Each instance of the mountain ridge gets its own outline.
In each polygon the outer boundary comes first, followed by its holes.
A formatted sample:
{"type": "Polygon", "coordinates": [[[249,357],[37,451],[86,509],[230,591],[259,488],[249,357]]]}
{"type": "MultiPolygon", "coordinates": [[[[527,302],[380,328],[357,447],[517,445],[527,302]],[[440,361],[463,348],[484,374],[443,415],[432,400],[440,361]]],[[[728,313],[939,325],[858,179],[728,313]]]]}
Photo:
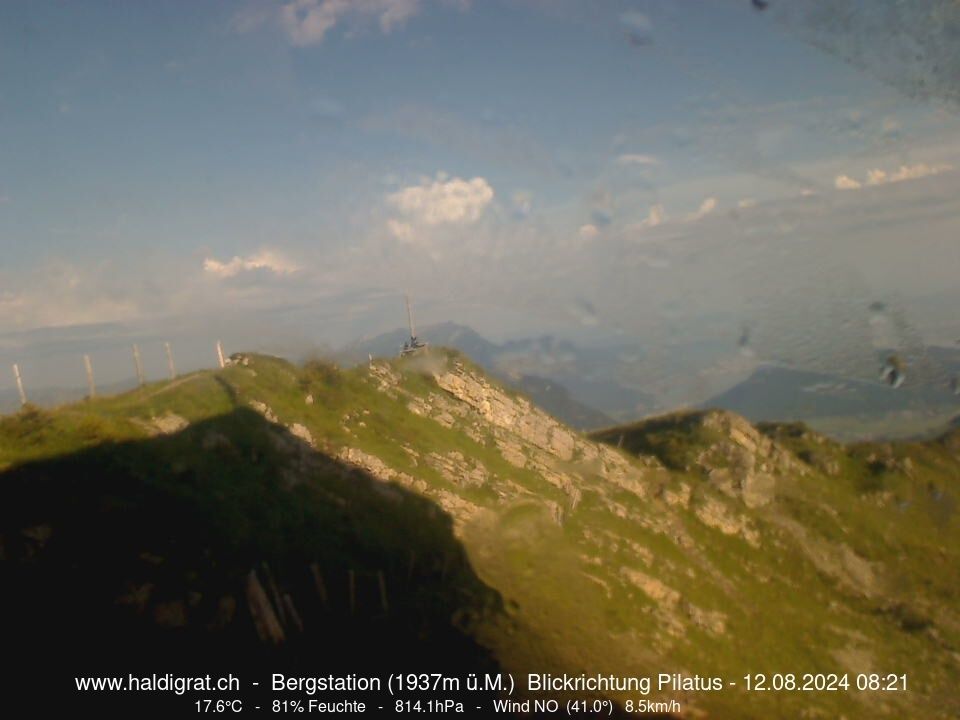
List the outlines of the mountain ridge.
{"type": "MultiPolygon", "coordinates": [[[[133,564],[98,569],[103,602],[124,600],[130,626],[162,636],[189,628],[203,647],[215,646],[223,632],[210,629],[222,601],[235,609],[226,627],[250,643],[302,648],[312,629],[333,627],[348,617],[345,564],[351,566],[365,614],[385,606],[410,609],[376,626],[397,650],[413,617],[425,617],[433,637],[457,637],[458,658],[469,667],[491,662],[508,671],[634,674],[676,672],[739,678],[750,672],[910,672],[910,695],[825,694],[772,697],[744,692],[683,694],[684,716],[757,718],[813,711],[838,716],[935,716],[960,709],[955,687],[960,639],[956,500],[960,461],[960,431],[930,442],[841,445],[797,424],[753,425],[731,412],[680,412],[587,436],[570,429],[458,353],[433,347],[426,355],[373,362],[346,370],[319,361],[300,367],[265,355],[235,354],[227,368],[50,411],[32,409],[0,419],[0,473],[6,489],[30,476],[75,487],[80,472],[90,497],[81,516],[66,506],[49,518],[45,495],[6,496],[7,519],[0,528],[3,573],[21,602],[13,615],[31,627],[42,619],[29,609],[37,598],[23,578],[43,567],[53,585],[64,580],[58,558],[80,562],[73,540],[84,537],[82,528],[117,503],[118,487],[130,512],[143,512],[139,495],[160,487],[173,516],[195,518],[198,536],[184,547],[206,558],[200,528],[217,527],[233,560],[211,546],[223,576],[135,543],[162,540],[126,523],[133,564]],[[89,451],[116,476],[116,487],[85,471],[89,451]],[[315,563],[337,608],[327,608],[307,568],[315,563]],[[402,578],[423,565],[424,593],[412,593],[402,578]],[[437,526],[437,542],[416,545],[414,528],[437,526]],[[310,530],[327,526],[328,543],[312,544],[310,530]],[[445,557],[459,557],[453,585],[445,557]],[[384,527],[384,513],[396,516],[397,533],[384,527]]],[[[44,597],[43,607],[75,617],[57,596],[44,597]]]]}

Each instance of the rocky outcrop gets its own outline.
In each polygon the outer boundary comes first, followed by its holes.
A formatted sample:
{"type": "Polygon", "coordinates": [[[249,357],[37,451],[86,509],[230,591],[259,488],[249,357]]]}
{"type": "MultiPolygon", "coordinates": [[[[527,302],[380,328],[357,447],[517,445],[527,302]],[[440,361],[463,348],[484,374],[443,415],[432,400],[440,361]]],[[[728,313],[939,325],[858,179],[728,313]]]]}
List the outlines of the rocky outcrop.
{"type": "Polygon", "coordinates": [[[710,411],[703,414],[700,421],[701,428],[709,435],[715,435],[721,438],[700,452],[696,458],[696,464],[714,486],[730,496],[740,498],[747,507],[754,508],[768,504],[774,499],[778,479],[803,476],[809,473],[809,469],[790,452],[763,434],[747,420],[733,413],[722,411],[710,411]]]}
{"type": "Polygon", "coordinates": [[[566,461],[573,459],[577,438],[570,430],[523,398],[514,398],[479,375],[468,371],[461,364],[455,364],[453,370],[434,375],[438,386],[477,412],[489,424],[509,431],[521,439],[566,461]]]}

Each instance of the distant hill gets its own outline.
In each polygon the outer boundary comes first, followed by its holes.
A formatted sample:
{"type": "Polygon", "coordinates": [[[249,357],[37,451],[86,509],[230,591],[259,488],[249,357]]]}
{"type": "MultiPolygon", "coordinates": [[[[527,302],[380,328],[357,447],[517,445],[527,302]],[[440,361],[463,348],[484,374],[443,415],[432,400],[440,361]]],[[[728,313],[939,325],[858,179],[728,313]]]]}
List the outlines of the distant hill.
{"type": "Polygon", "coordinates": [[[917,420],[925,417],[940,418],[943,414],[960,409],[960,399],[951,393],[947,387],[936,387],[924,384],[908,385],[894,389],[879,382],[863,381],[775,366],[761,366],[746,380],[702,404],[703,408],[718,408],[735,412],[755,422],[802,420],[817,425],[821,420],[829,423],[823,427],[841,428],[840,421],[848,422],[850,433],[870,427],[870,423],[883,420],[889,435],[913,435],[918,428],[917,420]]]}
{"type": "Polygon", "coordinates": [[[610,416],[574,400],[567,389],[556,381],[529,375],[524,375],[508,384],[530,397],[536,404],[561,421],[577,429],[591,429],[609,426],[615,422],[610,416]]]}
{"type": "MultiPolygon", "coordinates": [[[[83,400],[88,394],[86,388],[76,387],[42,387],[36,389],[30,388],[28,395],[28,400],[31,404],[43,407],[51,407],[83,400]]],[[[18,391],[14,389],[0,390],[0,414],[16,412],[20,408],[21,403],[18,391]]],[[[131,389],[136,386],[136,378],[131,378],[125,381],[100,385],[97,388],[98,393],[105,396],[117,394],[131,389]]]]}

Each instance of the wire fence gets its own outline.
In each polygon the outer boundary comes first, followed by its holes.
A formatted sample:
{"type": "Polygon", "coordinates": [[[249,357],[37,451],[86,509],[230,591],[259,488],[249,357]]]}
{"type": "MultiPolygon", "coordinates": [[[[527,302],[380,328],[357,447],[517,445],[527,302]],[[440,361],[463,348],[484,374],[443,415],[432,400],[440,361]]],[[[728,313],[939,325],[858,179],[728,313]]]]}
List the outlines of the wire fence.
{"type": "Polygon", "coordinates": [[[14,359],[9,365],[13,386],[0,387],[0,412],[13,412],[26,405],[51,406],[116,393],[143,386],[152,381],[174,380],[182,373],[219,366],[223,369],[227,361],[221,340],[206,343],[188,342],[187,362],[180,368],[173,341],[151,339],[146,342],[112,343],[95,351],[58,350],[50,352],[27,352],[27,359],[14,359]],[[207,350],[204,354],[197,345],[206,345],[207,350]]]}

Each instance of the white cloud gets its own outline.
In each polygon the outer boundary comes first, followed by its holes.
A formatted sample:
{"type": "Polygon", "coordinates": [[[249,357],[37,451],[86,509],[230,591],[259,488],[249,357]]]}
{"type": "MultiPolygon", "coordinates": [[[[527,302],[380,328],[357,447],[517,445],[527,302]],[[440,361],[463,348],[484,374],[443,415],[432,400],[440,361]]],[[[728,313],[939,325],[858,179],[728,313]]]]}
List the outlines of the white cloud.
{"type": "Polygon", "coordinates": [[[741,199],[738,203],[738,207],[742,209],[747,209],[756,206],[757,202],[754,198],[749,197],[741,199]]]}
{"type": "Polygon", "coordinates": [[[649,227],[655,227],[663,223],[666,216],[664,206],[658,203],[650,207],[647,219],[641,223],[649,227]]]}
{"type": "Polygon", "coordinates": [[[279,10],[279,21],[281,27],[293,45],[304,46],[322,43],[327,33],[343,20],[350,18],[361,21],[368,20],[375,20],[384,34],[388,33],[400,26],[421,10],[421,0],[293,0],[282,5],[279,10]]]}
{"type": "Polygon", "coordinates": [[[852,190],[861,188],[862,184],[858,181],[846,175],[838,175],[835,179],[834,184],[837,190],[852,190]]]}
{"type": "Polygon", "coordinates": [[[659,165],[660,161],[654,156],[644,154],[625,153],[617,157],[617,164],[622,165],[635,165],[650,166],[659,165]]]}
{"type": "Polygon", "coordinates": [[[445,173],[438,173],[434,180],[424,180],[421,184],[407,187],[389,195],[387,199],[388,203],[412,220],[430,226],[445,224],[468,224],[477,221],[493,199],[494,191],[486,179],[479,177],[467,180],[456,177],[448,179],[445,173]]]}
{"type": "Polygon", "coordinates": [[[397,239],[407,243],[412,243],[415,239],[415,232],[413,227],[408,223],[392,219],[387,220],[387,229],[397,239]]]}
{"type": "Polygon", "coordinates": [[[896,171],[888,172],[879,168],[870,169],[867,173],[865,184],[846,175],[838,175],[835,180],[835,188],[843,190],[859,189],[865,186],[875,186],[912,180],[940,174],[952,170],[953,166],[946,164],[930,165],[923,163],[911,165],[901,165],[896,171]]]}
{"type": "MultiPolygon", "coordinates": [[[[953,169],[951,165],[944,164],[932,166],[923,163],[910,166],[902,165],[899,169],[888,175],[884,173],[885,182],[898,182],[926,177],[940,174],[953,169]]],[[[873,173],[882,173],[882,171],[874,170],[873,173]]]]}
{"type": "Polygon", "coordinates": [[[715,197],[709,197],[704,199],[697,211],[688,216],[687,220],[692,222],[697,221],[705,217],[711,213],[716,209],[718,202],[715,197]]]}
{"type": "Polygon", "coordinates": [[[663,205],[659,203],[650,206],[647,218],[642,221],[631,226],[629,229],[637,230],[656,227],[664,223],[666,219],[666,213],[663,205]]]}
{"type": "Polygon", "coordinates": [[[246,257],[235,256],[225,263],[212,258],[205,259],[203,267],[206,272],[219,278],[230,278],[245,272],[260,270],[266,270],[278,275],[285,275],[295,273],[300,268],[273,251],[265,250],[246,257]]]}
{"type": "Polygon", "coordinates": [[[578,233],[581,238],[587,240],[592,239],[598,236],[600,231],[594,224],[585,224],[580,227],[578,233]]]}

